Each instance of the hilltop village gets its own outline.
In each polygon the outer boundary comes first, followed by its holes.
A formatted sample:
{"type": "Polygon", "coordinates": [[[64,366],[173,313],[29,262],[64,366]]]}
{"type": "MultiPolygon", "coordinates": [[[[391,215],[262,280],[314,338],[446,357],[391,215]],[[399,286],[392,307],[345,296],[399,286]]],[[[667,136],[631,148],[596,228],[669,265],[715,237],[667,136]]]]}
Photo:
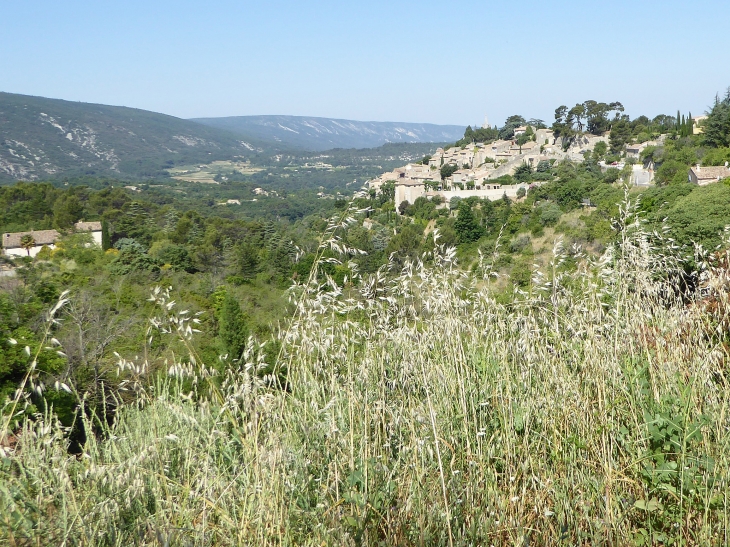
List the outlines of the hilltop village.
{"type": "MultiPolygon", "coordinates": [[[[583,163],[586,153],[591,152],[599,142],[608,144],[609,136],[581,135],[565,150],[561,147],[561,138],[556,138],[552,129],[536,129],[528,125],[515,128],[513,139],[488,142],[476,142],[468,145],[440,148],[422,163],[412,163],[383,174],[368,182],[368,187],[379,192],[384,184],[393,183],[395,187],[395,204],[406,202],[412,204],[420,197],[431,198],[438,195],[445,204],[455,197],[461,198],[476,197],[496,200],[506,196],[512,198],[520,197],[527,189],[528,183],[503,184],[514,181],[510,177],[523,165],[528,165],[531,171],[547,171],[556,162],[567,160],[583,163]]],[[[654,166],[651,161],[646,165],[637,162],[642,151],[649,146],[659,145],[663,140],[663,136],[657,140],[626,146],[625,160],[608,165],[600,161],[602,171],[611,168],[623,170],[628,162],[631,166],[628,176],[630,184],[638,186],[648,186],[654,179],[654,166]]],[[[540,184],[534,181],[529,184],[540,184]]]]}

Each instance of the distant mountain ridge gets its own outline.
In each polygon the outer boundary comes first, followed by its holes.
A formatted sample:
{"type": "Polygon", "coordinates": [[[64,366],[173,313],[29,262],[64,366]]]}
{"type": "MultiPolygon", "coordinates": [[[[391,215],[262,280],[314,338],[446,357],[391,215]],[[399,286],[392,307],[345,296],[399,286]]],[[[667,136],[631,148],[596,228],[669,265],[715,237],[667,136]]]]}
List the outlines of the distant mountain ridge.
{"type": "Polygon", "coordinates": [[[76,102],[0,92],[0,181],[35,180],[77,175],[113,176],[118,178],[137,179],[166,175],[165,168],[175,165],[185,165],[252,155],[265,145],[270,152],[272,147],[253,140],[247,140],[226,131],[171,116],[133,108],[76,102]]]}
{"type": "Polygon", "coordinates": [[[453,142],[463,137],[465,127],[454,125],[440,125],[424,123],[384,122],[372,122],[314,117],[272,115],[208,118],[195,118],[190,120],[204,125],[226,130],[239,135],[312,151],[322,151],[335,148],[371,148],[394,142],[453,142]]]}
{"type": "Polygon", "coordinates": [[[168,176],[166,169],[175,166],[202,164],[218,160],[246,159],[265,164],[270,157],[284,153],[316,152],[337,148],[375,148],[387,143],[455,142],[464,134],[461,126],[388,122],[366,122],[295,116],[256,116],[186,120],[163,114],[132,108],[79,102],[0,92],[0,183],[21,180],[29,181],[88,175],[134,180],[168,176]]]}

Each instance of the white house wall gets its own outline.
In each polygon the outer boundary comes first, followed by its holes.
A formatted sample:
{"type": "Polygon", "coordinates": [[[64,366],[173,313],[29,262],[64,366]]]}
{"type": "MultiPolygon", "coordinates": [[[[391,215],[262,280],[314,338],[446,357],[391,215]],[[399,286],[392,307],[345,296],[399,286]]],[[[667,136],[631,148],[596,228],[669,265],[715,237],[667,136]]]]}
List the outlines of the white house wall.
{"type": "Polygon", "coordinates": [[[56,248],[54,244],[49,244],[51,245],[37,246],[30,249],[29,253],[23,248],[17,248],[3,249],[3,251],[6,256],[17,257],[25,257],[27,256],[34,257],[44,248],[42,247],[47,247],[52,250],[56,248]]]}
{"type": "Polygon", "coordinates": [[[503,186],[499,189],[463,190],[458,190],[431,192],[427,194],[429,197],[437,195],[441,196],[445,201],[450,202],[452,198],[457,197],[463,199],[471,197],[484,198],[494,201],[501,199],[505,194],[510,198],[516,198],[519,188],[527,188],[521,185],[503,186]]]}

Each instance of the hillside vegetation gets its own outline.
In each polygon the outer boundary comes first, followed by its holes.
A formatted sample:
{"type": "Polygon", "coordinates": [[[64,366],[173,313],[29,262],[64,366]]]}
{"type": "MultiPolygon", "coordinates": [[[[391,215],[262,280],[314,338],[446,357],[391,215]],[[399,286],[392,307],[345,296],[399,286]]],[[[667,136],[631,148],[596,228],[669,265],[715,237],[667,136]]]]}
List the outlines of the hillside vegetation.
{"type": "MultiPolygon", "coordinates": [[[[216,174],[218,184],[167,181],[126,188],[112,179],[70,179],[65,186],[24,182],[0,188],[0,231],[55,228],[63,234],[56,248],[1,262],[0,289],[0,544],[147,545],[724,545],[728,542],[730,303],[730,185],[726,179],[701,186],[687,183],[687,168],[695,163],[723,165],[729,132],[727,97],[714,104],[705,135],[692,135],[689,122],[662,118],[669,131],[639,159],[656,167],[656,185],[644,189],[625,186],[621,170],[601,169],[601,154],[624,159],[623,145],[586,154],[583,162],[541,163],[501,180],[535,183],[515,199],[452,199],[448,206],[436,197],[395,204],[395,183],[350,197],[277,187],[276,175],[297,173],[282,153],[280,170],[216,174]],[[89,246],[87,236],[67,231],[79,219],[103,221],[103,248],[89,246]]],[[[657,129],[624,119],[627,140],[657,129]]],[[[298,182],[337,166],[334,155],[328,167],[311,163],[298,182]]],[[[364,159],[355,151],[343,151],[346,166],[364,159]]]]}
{"type": "MultiPolygon", "coordinates": [[[[68,456],[65,432],[50,413],[27,422],[16,432],[15,452],[1,459],[4,540],[16,544],[38,541],[92,545],[167,544],[238,545],[431,545],[601,543],[720,545],[726,543],[728,474],[727,355],[722,329],[727,327],[727,270],[707,268],[701,276],[713,299],[687,304],[671,279],[683,265],[650,242],[626,204],[619,242],[598,261],[586,260],[571,274],[564,266],[567,257],[559,245],[547,269],[534,272],[529,291],[514,291],[506,301],[495,297],[488,262],[468,276],[454,264],[452,251],[437,248],[431,266],[410,262],[388,281],[384,270],[354,291],[310,281],[291,292],[296,305],[292,322],[280,333],[277,365],[272,370],[257,346],[248,346],[238,365],[221,370],[194,351],[198,315],[176,303],[167,289],[153,290],[148,347],[168,345],[155,361],[120,356],[116,365],[124,388],[115,402],[112,423],[97,413],[81,416],[90,435],[78,456],[68,456]]],[[[334,224],[319,250],[341,246],[334,224]]],[[[6,422],[20,406],[10,403],[3,412],[6,422]]],[[[71,304],[64,296],[48,320],[71,304]]],[[[39,385],[32,369],[22,387],[39,385]]]]}

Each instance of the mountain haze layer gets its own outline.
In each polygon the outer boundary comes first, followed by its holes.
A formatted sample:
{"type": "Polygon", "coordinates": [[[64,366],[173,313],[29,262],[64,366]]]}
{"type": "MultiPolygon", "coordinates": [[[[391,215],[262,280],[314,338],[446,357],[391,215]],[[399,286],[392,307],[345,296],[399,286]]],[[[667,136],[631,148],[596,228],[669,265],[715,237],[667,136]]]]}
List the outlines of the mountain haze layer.
{"type": "Polygon", "coordinates": [[[261,143],[244,139],[226,131],[171,116],[133,108],[76,102],[0,92],[0,181],[35,180],[74,175],[98,175],[132,179],[167,175],[164,170],[170,166],[230,159],[260,152],[261,143]]]}
{"type": "Polygon", "coordinates": [[[370,148],[393,142],[452,142],[461,138],[465,127],[453,125],[438,125],[425,123],[369,122],[313,117],[273,116],[245,116],[210,118],[198,118],[191,120],[201,124],[227,130],[243,136],[278,143],[282,145],[314,151],[321,151],[337,148],[370,148]]]}

